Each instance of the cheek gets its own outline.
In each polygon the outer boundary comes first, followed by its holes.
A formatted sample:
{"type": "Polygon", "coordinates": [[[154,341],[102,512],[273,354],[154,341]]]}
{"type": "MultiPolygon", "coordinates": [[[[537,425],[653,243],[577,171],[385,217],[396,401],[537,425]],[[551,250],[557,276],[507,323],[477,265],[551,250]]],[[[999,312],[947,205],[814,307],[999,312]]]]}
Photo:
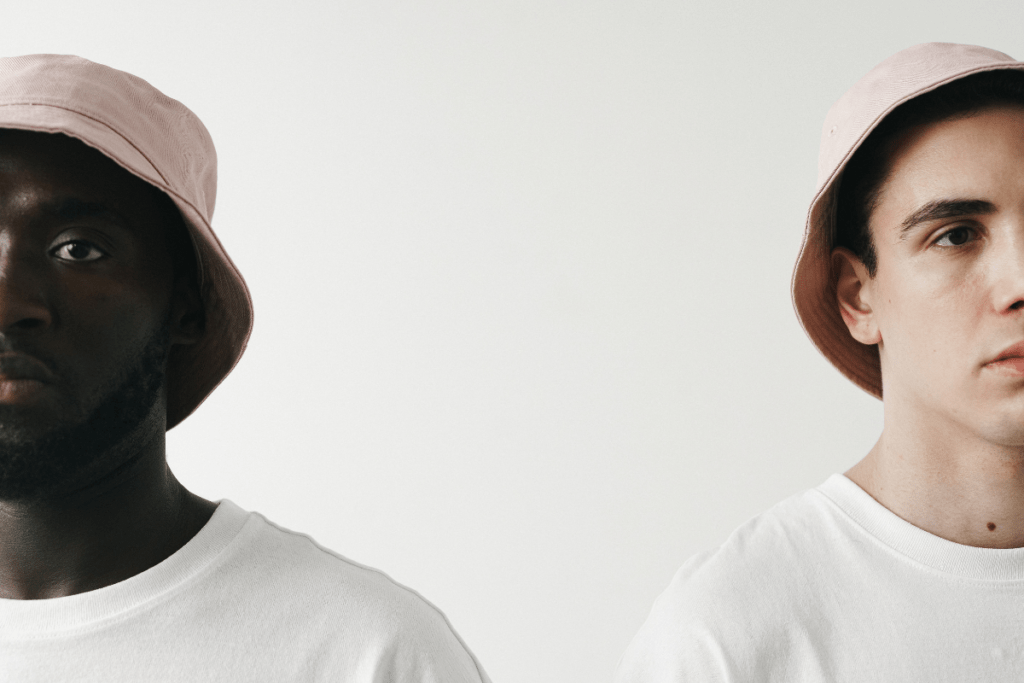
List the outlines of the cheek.
{"type": "Polygon", "coordinates": [[[915,368],[915,373],[924,375],[945,374],[959,363],[973,363],[972,340],[982,326],[989,306],[988,285],[983,274],[966,272],[954,273],[917,272],[906,268],[882,288],[880,323],[884,352],[890,359],[898,359],[901,366],[915,368]]]}
{"type": "Polygon", "coordinates": [[[91,278],[87,281],[72,282],[61,288],[54,311],[57,325],[63,330],[61,336],[78,357],[102,359],[115,363],[147,341],[165,323],[167,303],[163,288],[158,288],[145,276],[140,278],[91,278]]]}

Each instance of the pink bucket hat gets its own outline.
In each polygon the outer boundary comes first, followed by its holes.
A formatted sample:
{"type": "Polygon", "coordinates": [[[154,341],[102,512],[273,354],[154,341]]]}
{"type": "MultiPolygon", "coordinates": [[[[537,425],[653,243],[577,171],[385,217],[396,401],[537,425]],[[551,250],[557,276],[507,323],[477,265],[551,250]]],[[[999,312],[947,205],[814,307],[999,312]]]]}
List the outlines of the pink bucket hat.
{"type": "Polygon", "coordinates": [[[166,193],[181,211],[195,247],[207,327],[198,344],[178,347],[169,360],[167,379],[168,387],[167,428],[172,428],[193,412],[235,366],[245,349],[252,327],[252,302],[246,284],[210,227],[216,195],[216,154],[211,137],[199,118],[182,104],[166,96],[138,77],[78,57],[61,55],[34,55],[0,59],[0,127],[69,135],[102,152],[124,168],[166,193]]]}
{"type": "Polygon", "coordinates": [[[882,398],[882,379],[877,345],[862,345],[853,339],[840,315],[831,263],[839,181],[844,168],[855,152],[882,120],[899,105],[943,85],[972,74],[1003,69],[1024,70],[1024,64],[998,51],[976,46],[944,43],[927,43],[906,49],[881,62],[841,97],[828,112],[823,128],[819,157],[817,189],[808,213],[803,242],[792,277],[792,296],[797,315],[807,334],[822,354],[848,378],[876,398],[882,398]]]}

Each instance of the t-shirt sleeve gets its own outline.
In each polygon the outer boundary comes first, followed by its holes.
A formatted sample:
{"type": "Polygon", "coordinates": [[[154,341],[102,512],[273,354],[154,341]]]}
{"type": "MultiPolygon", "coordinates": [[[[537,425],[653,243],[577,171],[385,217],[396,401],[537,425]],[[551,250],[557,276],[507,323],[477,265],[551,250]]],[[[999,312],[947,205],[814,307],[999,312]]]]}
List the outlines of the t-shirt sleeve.
{"type": "Polygon", "coordinates": [[[732,681],[722,660],[723,654],[714,641],[701,638],[699,634],[692,632],[683,624],[668,624],[653,613],[631,642],[620,661],[614,679],[614,683],[723,683],[732,681]]]}
{"type": "Polygon", "coordinates": [[[410,599],[400,619],[401,626],[394,634],[387,646],[388,650],[377,657],[377,668],[372,683],[491,683],[479,662],[454,630],[444,615],[432,605],[417,595],[410,599]]]}
{"type": "Polygon", "coordinates": [[[490,683],[482,667],[441,611],[417,592],[394,581],[383,572],[352,561],[320,546],[308,536],[282,529],[260,518],[255,524],[254,539],[223,574],[221,587],[212,591],[226,603],[246,610],[247,633],[278,652],[271,658],[277,672],[303,672],[299,675],[283,674],[258,680],[300,680],[321,683],[490,683]]]}
{"type": "Polygon", "coordinates": [[[731,683],[735,680],[730,674],[728,662],[712,623],[704,619],[705,606],[701,597],[702,587],[691,579],[714,553],[708,552],[692,558],[680,568],[667,590],[658,597],[647,619],[629,645],[619,662],[613,683],[731,683]]]}

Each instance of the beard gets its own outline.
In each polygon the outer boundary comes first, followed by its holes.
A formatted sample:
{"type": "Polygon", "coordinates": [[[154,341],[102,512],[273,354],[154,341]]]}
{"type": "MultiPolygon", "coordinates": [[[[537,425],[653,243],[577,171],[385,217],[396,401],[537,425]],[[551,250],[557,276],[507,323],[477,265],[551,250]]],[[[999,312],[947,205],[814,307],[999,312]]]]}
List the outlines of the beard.
{"type": "Polygon", "coordinates": [[[17,427],[19,417],[11,406],[0,405],[0,500],[15,501],[41,500],[58,491],[63,492],[88,483],[89,475],[110,460],[126,455],[124,446],[132,442],[131,436],[148,420],[162,398],[170,343],[168,331],[164,329],[153,335],[84,419],[56,426],[42,434],[31,434],[17,427]]]}

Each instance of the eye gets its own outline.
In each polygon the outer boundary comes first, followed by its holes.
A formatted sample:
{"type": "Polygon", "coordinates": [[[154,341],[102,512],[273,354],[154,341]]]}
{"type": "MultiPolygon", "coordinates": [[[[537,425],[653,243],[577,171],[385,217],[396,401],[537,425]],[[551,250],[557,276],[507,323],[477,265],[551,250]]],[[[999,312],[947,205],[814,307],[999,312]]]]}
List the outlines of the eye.
{"type": "Polygon", "coordinates": [[[946,232],[937,239],[934,244],[938,246],[947,247],[953,247],[962,246],[975,237],[975,229],[965,226],[958,226],[946,232]]]}
{"type": "Polygon", "coordinates": [[[51,254],[64,261],[76,263],[83,263],[95,261],[107,255],[105,252],[95,245],[89,242],[80,240],[74,240],[63,243],[50,252],[51,254]]]}

